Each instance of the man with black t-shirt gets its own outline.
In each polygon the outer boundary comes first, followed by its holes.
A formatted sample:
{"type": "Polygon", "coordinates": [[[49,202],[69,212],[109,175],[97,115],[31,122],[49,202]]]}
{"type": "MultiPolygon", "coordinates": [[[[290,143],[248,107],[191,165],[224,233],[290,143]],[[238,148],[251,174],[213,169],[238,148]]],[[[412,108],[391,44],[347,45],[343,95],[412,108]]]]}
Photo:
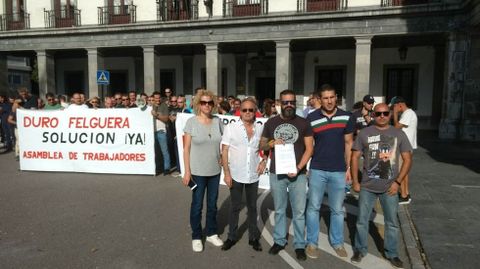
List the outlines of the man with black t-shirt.
{"type": "Polygon", "coordinates": [[[311,127],[304,118],[299,117],[295,114],[296,106],[295,92],[291,90],[285,90],[280,93],[281,107],[281,114],[269,119],[265,124],[260,144],[260,149],[266,151],[272,151],[271,155],[270,172],[270,186],[274,202],[275,212],[274,241],[274,245],[270,248],[269,253],[275,255],[285,247],[287,243],[287,219],[286,212],[288,200],[290,200],[293,218],[294,236],[294,246],[297,260],[306,260],[305,247],[305,221],[306,187],[307,183],[306,176],[306,165],[312,155],[313,149],[313,140],[311,127]],[[293,144],[295,154],[296,166],[296,172],[292,172],[287,174],[276,174],[275,163],[275,146],[280,144],[293,144]]]}

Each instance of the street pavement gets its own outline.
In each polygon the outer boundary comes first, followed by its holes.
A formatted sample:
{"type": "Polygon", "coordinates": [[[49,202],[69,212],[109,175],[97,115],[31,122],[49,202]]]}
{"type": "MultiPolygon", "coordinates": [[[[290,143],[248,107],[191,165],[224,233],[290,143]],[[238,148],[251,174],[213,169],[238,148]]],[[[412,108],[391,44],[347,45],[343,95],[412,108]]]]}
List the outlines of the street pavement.
{"type": "MultiPolygon", "coordinates": [[[[345,245],[349,258],[338,258],[327,242],[329,208],[324,206],[321,211],[320,258],[297,262],[292,245],[293,234],[290,234],[288,247],[277,256],[268,255],[268,250],[273,243],[272,230],[274,212],[271,194],[267,191],[259,191],[258,205],[259,209],[259,226],[262,233],[261,243],[264,248],[263,252],[255,252],[248,244],[247,227],[245,223],[246,211],[242,211],[240,221],[240,241],[226,253],[206,242],[203,253],[192,253],[189,223],[189,210],[191,199],[191,191],[180,184],[180,177],[90,174],[78,173],[20,172],[12,153],[0,154],[0,264],[0,268],[282,268],[391,268],[390,264],[382,257],[383,217],[380,209],[373,214],[370,230],[369,253],[358,266],[350,263],[357,207],[355,197],[349,197],[346,201],[345,245]]],[[[228,229],[229,192],[225,186],[221,186],[218,203],[219,237],[226,240],[228,229]]],[[[411,267],[406,245],[400,240],[400,256],[407,268],[411,267]]],[[[413,206],[421,200],[416,194],[413,206]]]]}
{"type": "MultiPolygon", "coordinates": [[[[419,148],[414,152],[413,163],[410,179],[410,189],[412,197],[412,203],[406,207],[407,212],[414,227],[418,238],[418,248],[424,254],[424,265],[428,268],[464,268],[468,269],[479,268],[476,258],[480,258],[480,197],[477,193],[480,189],[480,143],[466,142],[444,141],[438,140],[433,132],[419,132],[419,148]]],[[[414,259],[412,263],[418,265],[419,261],[414,259]]],[[[418,256],[412,250],[412,256],[418,256]]]]}

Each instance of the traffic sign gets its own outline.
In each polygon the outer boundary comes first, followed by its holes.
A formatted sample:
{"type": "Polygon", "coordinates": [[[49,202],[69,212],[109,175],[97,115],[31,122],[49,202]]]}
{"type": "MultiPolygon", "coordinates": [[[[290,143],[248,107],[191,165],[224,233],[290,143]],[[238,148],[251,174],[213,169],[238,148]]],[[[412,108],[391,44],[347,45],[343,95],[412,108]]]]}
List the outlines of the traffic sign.
{"type": "Polygon", "coordinates": [[[96,75],[97,80],[97,84],[104,85],[108,85],[110,80],[110,75],[109,71],[103,70],[97,70],[97,77],[96,75]]]}

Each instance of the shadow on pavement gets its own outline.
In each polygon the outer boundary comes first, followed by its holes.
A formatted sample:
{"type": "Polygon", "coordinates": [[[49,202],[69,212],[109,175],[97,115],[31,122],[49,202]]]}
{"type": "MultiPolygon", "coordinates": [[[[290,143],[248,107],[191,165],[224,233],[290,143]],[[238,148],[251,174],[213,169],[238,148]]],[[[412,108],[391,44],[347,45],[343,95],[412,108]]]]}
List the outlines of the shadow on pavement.
{"type": "Polygon", "coordinates": [[[442,140],[438,138],[438,132],[434,131],[418,130],[418,144],[427,150],[427,154],[435,160],[439,162],[447,163],[457,165],[461,165],[477,173],[480,173],[480,166],[478,166],[480,155],[480,143],[476,142],[471,142],[448,140],[442,140]]]}

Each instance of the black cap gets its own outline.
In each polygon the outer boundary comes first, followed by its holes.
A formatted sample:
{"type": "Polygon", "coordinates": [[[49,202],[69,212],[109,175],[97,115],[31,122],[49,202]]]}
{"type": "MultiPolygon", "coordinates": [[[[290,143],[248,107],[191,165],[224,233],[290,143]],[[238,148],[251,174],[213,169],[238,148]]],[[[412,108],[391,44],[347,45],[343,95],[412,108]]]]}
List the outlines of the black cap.
{"type": "Polygon", "coordinates": [[[369,104],[373,104],[375,101],[374,97],[371,95],[365,95],[363,98],[363,102],[367,102],[369,104]]]}
{"type": "Polygon", "coordinates": [[[405,99],[403,97],[399,96],[396,96],[392,98],[389,104],[389,106],[391,106],[395,104],[402,103],[406,103],[405,99]]]}

